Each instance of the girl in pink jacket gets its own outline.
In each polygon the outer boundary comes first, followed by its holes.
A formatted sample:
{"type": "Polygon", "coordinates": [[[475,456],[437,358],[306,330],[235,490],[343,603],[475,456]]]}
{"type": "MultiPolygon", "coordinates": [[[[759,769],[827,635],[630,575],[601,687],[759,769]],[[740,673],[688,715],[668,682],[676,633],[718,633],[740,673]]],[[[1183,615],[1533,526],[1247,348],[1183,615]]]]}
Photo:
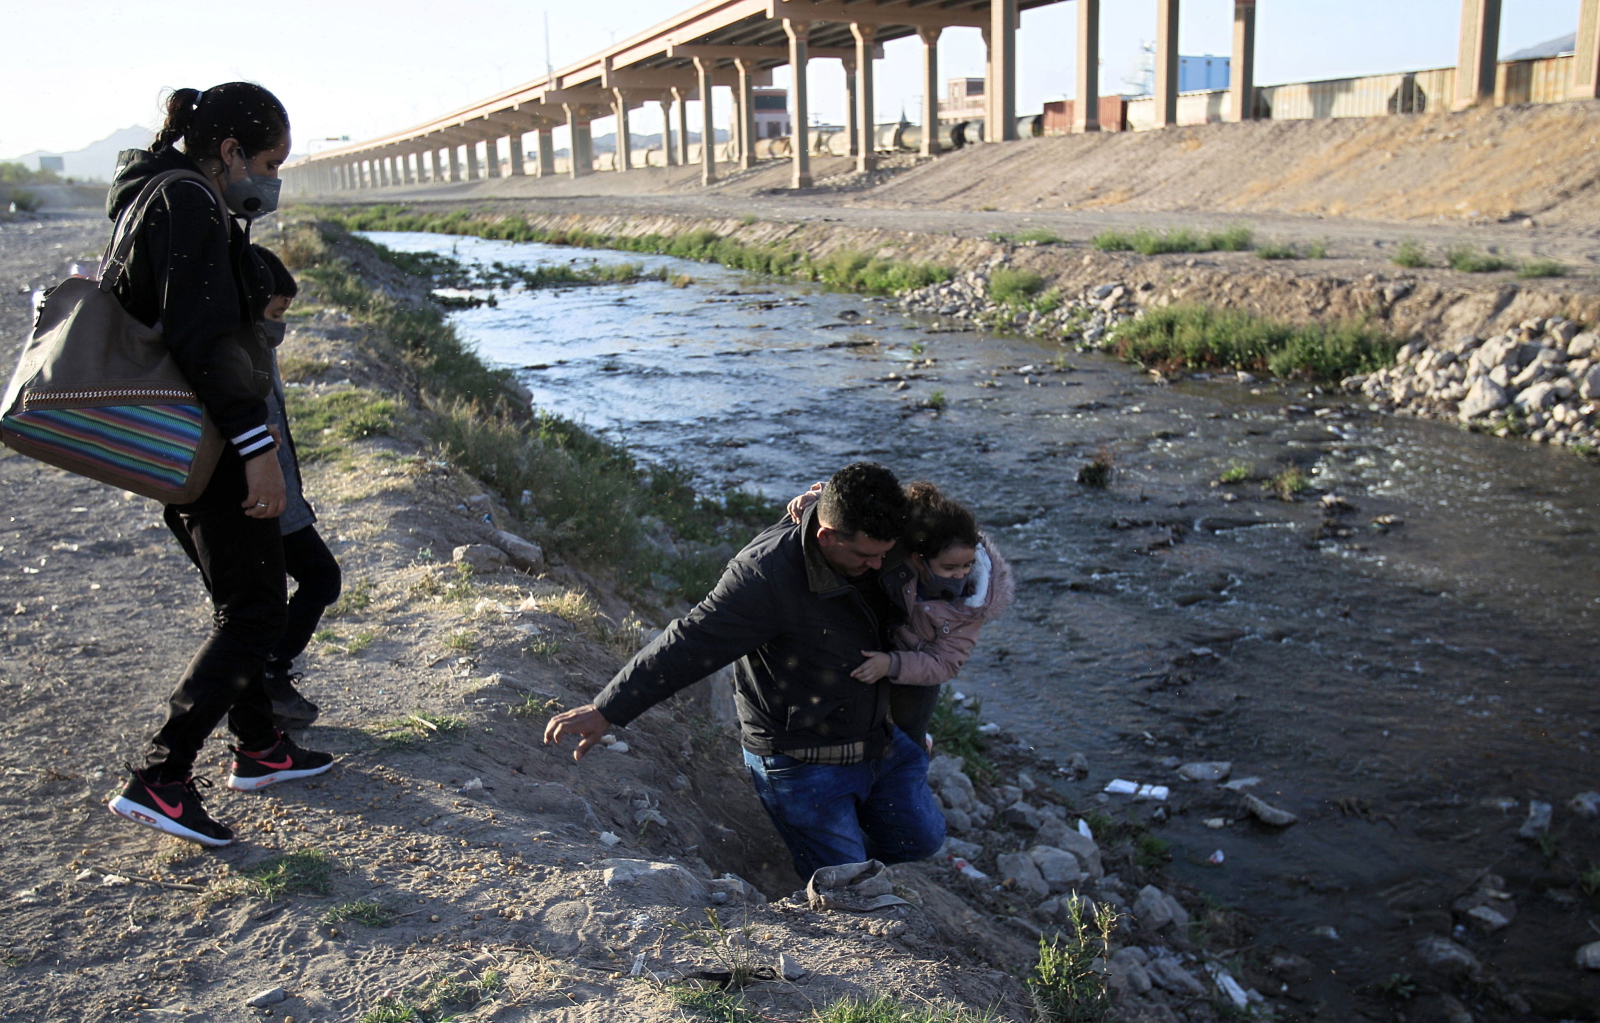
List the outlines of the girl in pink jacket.
{"type": "MultiPolygon", "coordinates": [[[[953,678],[967,661],[985,623],[999,616],[1013,599],[1014,586],[1010,569],[990,540],[979,532],[973,511],[947,497],[931,482],[913,482],[905,488],[913,510],[901,544],[916,575],[902,593],[909,620],[896,630],[894,651],[861,651],[866,659],[851,675],[868,685],[887,678],[891,684],[890,710],[895,723],[915,739],[926,736],[942,684],[953,678]]],[[[816,499],[819,486],[790,502],[791,515],[797,514],[816,499]]]]}

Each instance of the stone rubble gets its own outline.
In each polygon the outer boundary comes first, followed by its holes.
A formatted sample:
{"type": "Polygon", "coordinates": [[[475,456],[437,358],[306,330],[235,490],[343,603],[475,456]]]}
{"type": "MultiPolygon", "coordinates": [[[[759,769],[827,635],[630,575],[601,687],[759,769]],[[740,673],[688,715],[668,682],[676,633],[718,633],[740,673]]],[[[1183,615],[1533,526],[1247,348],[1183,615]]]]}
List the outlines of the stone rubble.
{"type": "Polygon", "coordinates": [[[1423,417],[1456,420],[1478,430],[1586,451],[1600,445],[1600,334],[1583,330],[1578,323],[1559,317],[1527,319],[1514,329],[1485,339],[1472,334],[1445,346],[1430,347],[1416,340],[1400,349],[1394,367],[1347,378],[1341,383],[1342,390],[1365,395],[1378,410],[1423,417]]]}
{"type": "MultiPolygon", "coordinates": [[[[1061,296],[1059,303],[1047,311],[994,302],[989,293],[992,272],[1005,267],[1005,257],[997,255],[981,268],[962,272],[951,280],[904,292],[900,297],[901,306],[908,312],[967,320],[984,327],[1007,330],[1088,347],[1103,347],[1115,327],[1141,314],[1135,299],[1137,290],[1117,281],[1088,289],[1076,298],[1061,296]]],[[[1154,285],[1144,284],[1138,288],[1151,291],[1154,285]]]]}

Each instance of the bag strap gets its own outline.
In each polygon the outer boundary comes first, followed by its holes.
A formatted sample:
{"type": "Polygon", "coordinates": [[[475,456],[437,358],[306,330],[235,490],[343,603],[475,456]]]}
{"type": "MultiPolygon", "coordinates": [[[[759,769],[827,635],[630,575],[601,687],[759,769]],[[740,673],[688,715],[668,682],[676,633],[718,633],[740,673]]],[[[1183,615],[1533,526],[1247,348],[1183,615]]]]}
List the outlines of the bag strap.
{"type": "Polygon", "coordinates": [[[228,219],[228,212],[207,179],[193,170],[175,169],[160,173],[149,180],[118,219],[102,259],[102,267],[98,284],[101,291],[111,292],[121,279],[141,225],[149,209],[162,189],[173,181],[192,180],[201,184],[216,203],[225,223],[228,219]]]}

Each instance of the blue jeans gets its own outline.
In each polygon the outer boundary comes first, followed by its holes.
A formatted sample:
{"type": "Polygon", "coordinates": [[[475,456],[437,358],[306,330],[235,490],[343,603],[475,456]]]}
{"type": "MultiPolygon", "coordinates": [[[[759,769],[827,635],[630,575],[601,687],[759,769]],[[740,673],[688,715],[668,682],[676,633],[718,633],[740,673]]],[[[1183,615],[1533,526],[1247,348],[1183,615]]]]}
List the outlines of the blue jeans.
{"type": "Polygon", "coordinates": [[[890,864],[926,858],[938,851],[945,837],[945,819],[927,783],[928,753],[897,727],[890,752],[883,758],[846,766],[806,764],[784,755],[760,756],[745,750],[744,757],[755,791],[793,857],[797,872],[807,880],[817,868],[874,859],[890,864]]]}

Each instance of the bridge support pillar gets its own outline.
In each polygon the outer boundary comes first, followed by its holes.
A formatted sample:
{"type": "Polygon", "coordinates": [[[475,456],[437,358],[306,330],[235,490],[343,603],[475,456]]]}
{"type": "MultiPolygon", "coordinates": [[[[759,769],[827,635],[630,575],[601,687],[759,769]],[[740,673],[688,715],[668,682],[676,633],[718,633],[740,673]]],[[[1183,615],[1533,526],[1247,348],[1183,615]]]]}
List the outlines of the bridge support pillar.
{"type": "Polygon", "coordinates": [[[508,141],[509,151],[509,176],[526,176],[523,146],[523,133],[515,130],[510,136],[508,141]]]}
{"type": "Polygon", "coordinates": [[[852,23],[851,30],[855,41],[856,85],[855,107],[859,138],[856,167],[858,173],[870,172],[877,167],[876,144],[875,100],[873,83],[874,53],[876,30],[875,26],[852,23]]]}
{"type": "Polygon", "coordinates": [[[672,91],[678,124],[677,142],[678,150],[678,165],[683,166],[689,166],[689,122],[687,106],[687,101],[693,91],[674,87],[672,91]]]}
{"type": "Polygon", "coordinates": [[[631,120],[628,105],[627,91],[621,89],[613,89],[616,136],[614,168],[619,173],[631,170],[631,120]]]}
{"type": "Polygon", "coordinates": [[[1156,104],[1156,125],[1161,126],[1173,126],[1177,124],[1177,101],[1180,65],[1178,39],[1180,16],[1180,0],[1157,0],[1157,37],[1155,49],[1155,75],[1154,96],[1156,104]]]}
{"type": "Polygon", "coordinates": [[[555,165],[553,135],[552,128],[542,127],[536,131],[535,172],[539,178],[555,175],[555,165]]]}
{"type": "Polygon", "coordinates": [[[1453,109],[1461,110],[1480,105],[1493,105],[1498,64],[1498,41],[1501,19],[1501,0],[1462,0],[1462,17],[1453,109]]]}
{"type": "Polygon", "coordinates": [[[466,180],[471,181],[479,180],[482,176],[478,158],[478,144],[475,140],[466,144],[466,180]]]}
{"type": "Polygon", "coordinates": [[[1076,0],[1077,13],[1076,98],[1074,104],[1072,131],[1076,133],[1098,132],[1101,128],[1099,120],[1099,82],[1100,0],[1076,0]]]}
{"type": "Polygon", "coordinates": [[[462,181],[460,158],[460,146],[453,143],[448,148],[448,180],[452,183],[458,183],[462,181]]]}
{"type": "Polygon", "coordinates": [[[789,63],[792,70],[793,83],[790,100],[792,169],[791,186],[797,189],[811,187],[813,183],[811,174],[807,71],[810,23],[784,19],[784,26],[789,42],[789,63]]]}
{"type": "Polygon", "coordinates": [[[439,184],[445,179],[442,171],[440,150],[436,147],[429,150],[430,164],[430,183],[435,184],[439,184]]]}
{"type": "Polygon", "coordinates": [[[856,72],[857,65],[853,57],[841,61],[845,79],[845,130],[848,140],[847,155],[853,159],[859,156],[860,131],[858,120],[859,103],[857,95],[858,79],[856,72]]]}
{"type": "Polygon", "coordinates": [[[702,118],[701,168],[702,186],[708,186],[717,180],[715,161],[715,126],[713,106],[713,60],[697,56],[694,61],[697,72],[702,118]]]}
{"type": "Polygon", "coordinates": [[[1600,99],[1600,0],[1582,0],[1576,41],[1574,63],[1569,91],[1569,99],[1600,99]]]}
{"type": "Polygon", "coordinates": [[[659,100],[662,125],[662,141],[664,157],[664,166],[671,167],[677,165],[677,152],[674,144],[672,118],[672,100],[664,97],[659,100]]]}
{"type": "Polygon", "coordinates": [[[920,153],[923,157],[937,155],[941,150],[939,131],[938,104],[939,93],[937,44],[942,30],[935,28],[918,28],[918,33],[923,49],[923,89],[922,122],[923,128],[920,153]]]}
{"type": "Polygon", "coordinates": [[[485,156],[484,177],[491,179],[499,178],[501,174],[498,139],[491,137],[485,141],[485,156]]]}
{"type": "Polygon", "coordinates": [[[580,119],[581,110],[579,106],[574,104],[564,104],[569,131],[569,175],[574,178],[589,175],[593,170],[592,147],[590,136],[590,122],[586,119],[580,119]]]}
{"type": "MultiPolygon", "coordinates": [[[[1253,120],[1255,116],[1254,64],[1255,50],[1256,0],[1235,0],[1232,57],[1230,67],[1230,99],[1228,120],[1237,122],[1253,120]]],[[[1491,70],[1491,96],[1493,85],[1493,75],[1491,70]]]]}
{"type": "Polygon", "coordinates": [[[1016,29],[1018,17],[1017,0],[990,0],[990,21],[985,35],[988,51],[988,80],[986,84],[986,100],[985,137],[990,143],[1017,139],[1016,118],[1016,29]]]}
{"type": "Polygon", "coordinates": [[[755,166],[755,141],[754,102],[752,77],[757,68],[754,60],[736,59],[737,75],[736,102],[736,122],[738,126],[739,163],[741,168],[747,170],[755,166]]]}

